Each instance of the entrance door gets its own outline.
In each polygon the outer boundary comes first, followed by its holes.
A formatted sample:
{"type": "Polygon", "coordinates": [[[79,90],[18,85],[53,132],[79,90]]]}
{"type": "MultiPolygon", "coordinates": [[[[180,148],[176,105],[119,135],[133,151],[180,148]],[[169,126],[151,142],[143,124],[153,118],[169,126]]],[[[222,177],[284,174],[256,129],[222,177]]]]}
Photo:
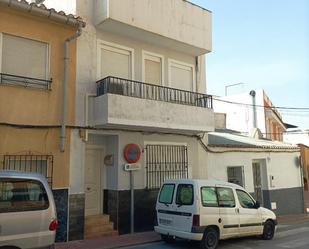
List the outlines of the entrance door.
{"type": "Polygon", "coordinates": [[[261,205],[263,205],[262,187],[261,174],[261,167],[259,163],[255,162],[253,164],[252,162],[253,170],[253,175],[254,185],[255,199],[260,202],[261,205]]]}
{"type": "Polygon", "coordinates": [[[101,195],[101,165],[103,164],[102,159],[102,149],[86,149],[86,154],[85,177],[85,214],[86,216],[99,214],[101,210],[101,204],[103,201],[101,195]]]}

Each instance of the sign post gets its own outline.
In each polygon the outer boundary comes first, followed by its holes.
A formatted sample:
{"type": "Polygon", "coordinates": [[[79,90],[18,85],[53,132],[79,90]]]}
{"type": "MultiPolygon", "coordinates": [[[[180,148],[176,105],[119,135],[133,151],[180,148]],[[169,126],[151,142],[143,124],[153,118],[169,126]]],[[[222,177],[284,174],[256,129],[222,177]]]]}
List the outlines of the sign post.
{"type": "Polygon", "coordinates": [[[140,169],[140,165],[134,163],[138,162],[140,158],[141,152],[141,151],[138,145],[134,144],[128,144],[124,149],[124,157],[128,163],[124,165],[124,170],[129,172],[130,174],[130,192],[131,196],[130,209],[130,221],[131,219],[130,226],[130,233],[133,234],[134,232],[134,171],[138,170],[140,169]]]}

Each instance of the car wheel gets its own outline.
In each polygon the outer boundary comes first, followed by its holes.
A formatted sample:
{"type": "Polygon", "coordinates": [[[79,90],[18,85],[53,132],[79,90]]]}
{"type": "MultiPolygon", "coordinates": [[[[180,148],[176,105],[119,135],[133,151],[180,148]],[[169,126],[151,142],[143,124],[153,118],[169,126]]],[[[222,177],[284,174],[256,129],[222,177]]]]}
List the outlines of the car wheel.
{"type": "Polygon", "coordinates": [[[268,220],[268,221],[265,222],[263,231],[262,238],[265,240],[269,240],[273,239],[275,231],[275,225],[273,221],[268,220]]]}
{"type": "Polygon", "coordinates": [[[203,239],[202,239],[200,248],[203,249],[215,249],[217,247],[219,240],[219,236],[218,232],[215,228],[209,227],[211,228],[206,228],[205,233],[204,231],[203,239]]]}
{"type": "Polygon", "coordinates": [[[161,234],[161,238],[164,242],[169,243],[173,243],[175,240],[172,236],[161,234]]]}

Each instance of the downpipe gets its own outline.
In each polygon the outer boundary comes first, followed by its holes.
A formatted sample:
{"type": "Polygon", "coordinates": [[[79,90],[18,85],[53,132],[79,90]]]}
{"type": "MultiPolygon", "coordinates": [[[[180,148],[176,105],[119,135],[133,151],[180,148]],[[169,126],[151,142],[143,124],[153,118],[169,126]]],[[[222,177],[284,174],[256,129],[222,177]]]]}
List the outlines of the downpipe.
{"type": "Polygon", "coordinates": [[[66,126],[67,106],[67,93],[68,75],[68,71],[69,53],[68,51],[70,42],[78,38],[82,33],[82,25],[79,25],[78,29],[74,35],[66,39],[64,43],[64,66],[63,87],[62,107],[61,116],[61,124],[60,145],[60,151],[63,152],[65,151],[65,146],[66,130],[66,126]]]}

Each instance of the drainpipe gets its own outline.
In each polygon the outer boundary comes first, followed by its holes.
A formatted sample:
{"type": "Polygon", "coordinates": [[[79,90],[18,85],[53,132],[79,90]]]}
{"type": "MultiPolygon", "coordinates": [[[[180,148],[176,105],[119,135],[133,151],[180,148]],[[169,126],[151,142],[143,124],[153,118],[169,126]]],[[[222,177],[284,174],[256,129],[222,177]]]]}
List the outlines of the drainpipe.
{"type": "Polygon", "coordinates": [[[74,35],[66,39],[64,45],[64,69],[63,88],[63,98],[62,105],[61,122],[61,126],[60,145],[60,151],[64,153],[65,147],[65,137],[66,123],[65,125],[67,110],[67,92],[68,72],[68,66],[69,58],[68,53],[69,43],[74,40],[78,38],[82,33],[82,25],[79,25],[78,29],[74,35]]]}
{"type": "Polygon", "coordinates": [[[257,121],[256,106],[256,100],[255,95],[256,97],[256,92],[253,90],[251,90],[249,94],[252,96],[252,100],[253,112],[253,128],[257,128],[257,121]]]}

